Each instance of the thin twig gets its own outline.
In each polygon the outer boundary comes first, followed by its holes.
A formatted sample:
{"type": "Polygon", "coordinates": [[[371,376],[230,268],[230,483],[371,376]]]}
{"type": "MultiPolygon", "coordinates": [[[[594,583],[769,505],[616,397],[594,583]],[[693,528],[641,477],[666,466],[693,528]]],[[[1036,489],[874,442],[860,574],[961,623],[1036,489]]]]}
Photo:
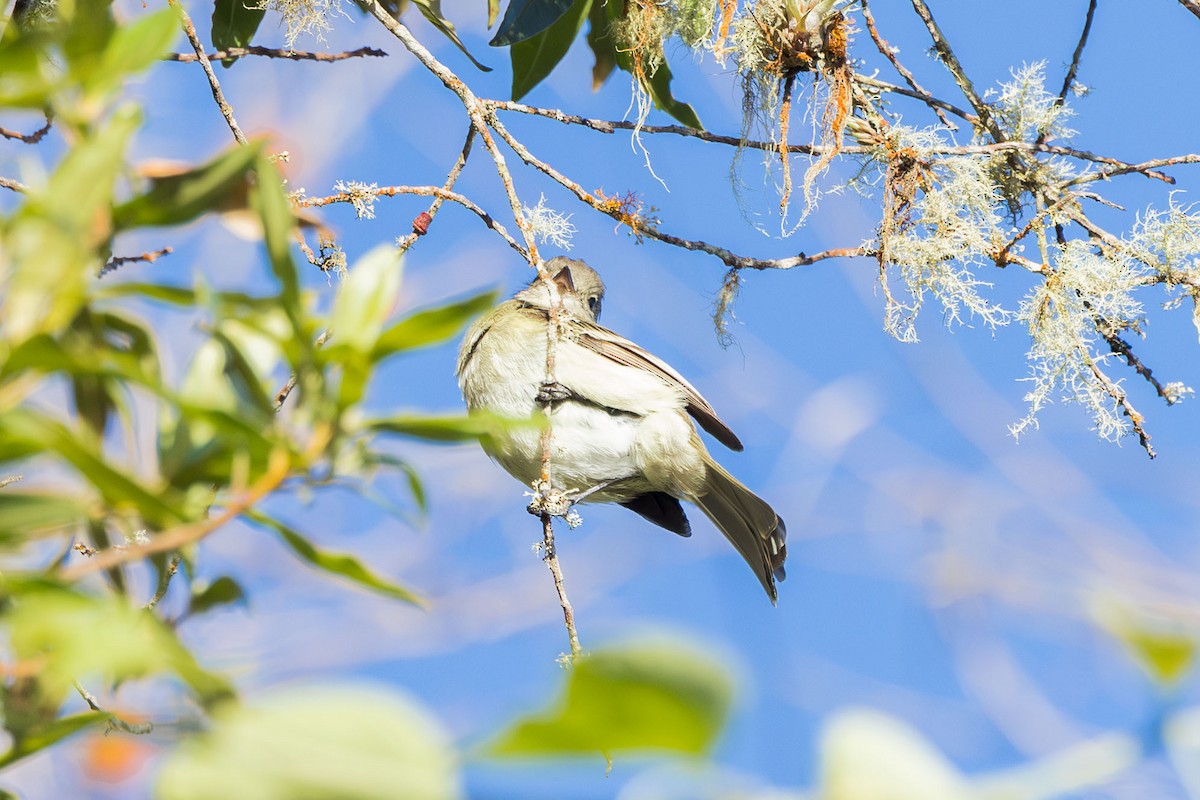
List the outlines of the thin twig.
{"type": "Polygon", "coordinates": [[[226,101],[220,85],[203,45],[198,36],[190,16],[178,0],[168,0],[169,5],[176,8],[181,15],[183,29],[207,77],[213,96],[235,139],[240,144],[246,144],[247,140],[235,119],[231,105],[226,101]]]}
{"type": "Polygon", "coordinates": [[[153,263],[163,256],[173,253],[173,247],[167,246],[155,251],[150,251],[134,256],[113,257],[100,270],[99,275],[102,277],[126,264],[138,262],[153,263]]]}
{"type": "MultiPolygon", "coordinates": [[[[924,97],[930,97],[929,93],[918,84],[913,73],[901,64],[893,50],[881,36],[877,30],[873,16],[869,8],[868,0],[861,0],[861,9],[868,32],[880,53],[891,63],[893,67],[904,79],[913,91],[924,97]]],[[[932,109],[946,128],[957,129],[955,125],[951,123],[942,109],[934,105],[932,109]]]]}
{"type": "Polygon", "coordinates": [[[909,89],[868,76],[855,73],[853,77],[855,84],[868,86],[881,91],[897,94],[919,100],[935,109],[943,110],[957,116],[973,125],[978,125],[979,117],[956,106],[922,91],[916,91],[909,89]]]}
{"type": "MultiPolygon", "coordinates": [[[[512,237],[505,227],[484,210],[468,198],[458,193],[436,186],[389,186],[373,188],[372,194],[381,197],[390,197],[400,195],[432,196],[440,200],[449,200],[462,206],[478,216],[485,225],[499,235],[515,250],[528,260],[529,255],[525,248],[512,237]]],[[[297,204],[302,207],[319,207],[337,203],[353,203],[356,197],[350,193],[342,192],[320,197],[308,197],[300,199],[297,204]]]]}
{"type": "Polygon", "coordinates": [[[0,479],[0,488],[4,488],[12,484],[23,480],[23,475],[19,474],[13,474],[0,479]]]}
{"type": "MultiPolygon", "coordinates": [[[[62,581],[73,582],[89,574],[143,558],[156,553],[178,550],[187,545],[199,541],[252,507],[280,486],[289,474],[290,458],[284,450],[276,449],[270,455],[267,470],[255,484],[239,496],[231,500],[218,515],[192,523],[182,525],[154,536],[146,544],[134,544],[110,548],[96,554],[93,558],[61,571],[58,576],[62,581]]],[[[327,436],[317,435],[312,449],[319,445],[322,449],[327,436]]]]}
{"type": "MultiPolygon", "coordinates": [[[[400,252],[405,252],[422,236],[427,232],[429,226],[437,214],[445,198],[440,195],[435,195],[434,199],[422,217],[418,217],[420,222],[414,222],[414,230],[398,241],[397,245],[400,252]]],[[[468,128],[462,149],[454,164],[448,172],[447,177],[441,188],[445,192],[451,192],[468,160],[476,133],[474,126],[468,128]]],[[[498,223],[481,210],[469,209],[481,216],[487,225],[502,236],[528,260],[528,255],[501,227],[497,229],[498,223]]]]}
{"type": "MultiPolygon", "coordinates": [[[[334,62],[359,57],[387,57],[387,52],[375,48],[363,47],[352,51],[329,53],[270,48],[257,46],[225,48],[206,55],[209,61],[217,61],[234,60],[249,56],[258,56],[299,61],[304,60],[323,62],[334,62]]],[[[201,60],[198,53],[172,53],[163,57],[165,61],[191,63],[201,60]]]]}
{"type": "Polygon", "coordinates": [[[1057,105],[1062,105],[1065,101],[1066,97],[1075,81],[1083,51],[1087,43],[1097,6],[1099,0],[1090,0],[1086,14],[1084,26],[1079,40],[1075,49],[1061,89],[1058,95],[1057,105]]]}
{"type": "Polygon", "coordinates": [[[1134,408],[1123,389],[1102,371],[1096,361],[1085,353],[1090,369],[1107,394],[1115,401],[1122,411],[1130,420],[1134,432],[1138,435],[1140,443],[1151,459],[1156,458],[1156,453],[1150,443],[1151,438],[1143,426],[1144,417],[1134,408]]]}
{"type": "Polygon", "coordinates": [[[152,722],[138,723],[131,723],[124,720],[115,714],[106,710],[100,706],[98,700],[85,689],[79,682],[75,680],[74,685],[77,691],[85,701],[91,710],[105,716],[110,729],[117,729],[133,735],[145,735],[153,732],[154,726],[152,722]]]}
{"type": "Polygon", "coordinates": [[[544,559],[553,577],[568,634],[569,644],[571,652],[570,658],[573,663],[583,653],[575,624],[573,608],[566,593],[563,576],[557,555],[553,536],[552,517],[548,512],[541,512],[540,517],[543,528],[544,559]]]}
{"type": "Polygon", "coordinates": [[[0,126],[0,135],[7,139],[21,141],[27,144],[36,144],[42,140],[52,128],[53,122],[52,117],[47,115],[44,126],[29,134],[23,134],[17,131],[13,131],[0,126]]]}
{"type": "Polygon", "coordinates": [[[1188,154],[1168,158],[1156,159],[1135,164],[1124,164],[1077,177],[1059,184],[1056,188],[1061,189],[1132,173],[1140,173],[1150,177],[1157,177],[1169,183],[1174,184],[1174,179],[1154,171],[1160,167],[1190,164],[1200,164],[1200,154],[1188,154]]]}
{"type": "Polygon", "coordinates": [[[924,0],[911,0],[915,11],[925,24],[939,58],[949,71],[977,114],[982,125],[995,141],[1004,141],[1006,137],[993,118],[990,108],[976,91],[957,57],[942,33],[924,0]]]}
{"type": "Polygon", "coordinates": [[[2,187],[18,193],[24,193],[29,191],[29,187],[19,181],[12,179],[0,176],[0,187],[2,187]]]}
{"type": "Polygon", "coordinates": [[[517,194],[503,154],[497,146],[489,128],[489,123],[500,127],[492,111],[472,93],[465,83],[443,64],[412,35],[410,31],[375,0],[364,0],[367,10],[415,57],[451,91],[458,97],[475,129],[492,159],[506,192],[515,221],[527,248],[530,263],[536,268],[543,279],[547,278],[538,250],[535,237],[523,211],[522,204],[517,194]]]}
{"type": "Polygon", "coordinates": [[[171,580],[176,575],[181,559],[180,555],[177,553],[172,555],[165,570],[161,573],[157,589],[155,594],[142,608],[149,610],[155,608],[168,591],[171,580]]]}
{"type": "MultiPolygon", "coordinates": [[[[280,411],[284,403],[290,394],[296,387],[298,380],[297,375],[293,373],[284,385],[276,394],[274,400],[276,414],[280,411]]],[[[319,350],[331,338],[332,332],[330,329],[326,329],[317,338],[315,342],[315,347],[319,350]]]]}

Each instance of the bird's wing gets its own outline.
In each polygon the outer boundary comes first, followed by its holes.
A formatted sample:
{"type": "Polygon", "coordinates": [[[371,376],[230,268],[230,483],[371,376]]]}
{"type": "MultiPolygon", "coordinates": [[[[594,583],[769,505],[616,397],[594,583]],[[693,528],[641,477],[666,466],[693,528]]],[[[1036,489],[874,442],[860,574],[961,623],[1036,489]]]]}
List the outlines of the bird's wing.
{"type": "Polygon", "coordinates": [[[573,320],[574,339],[579,345],[619,364],[653,374],[670,386],[681,392],[686,400],[686,409],[706,431],[723,444],[736,451],[743,451],[743,445],[735,434],[718,416],[716,412],[697,390],[669,365],[624,337],[597,324],[581,320],[573,320]]]}

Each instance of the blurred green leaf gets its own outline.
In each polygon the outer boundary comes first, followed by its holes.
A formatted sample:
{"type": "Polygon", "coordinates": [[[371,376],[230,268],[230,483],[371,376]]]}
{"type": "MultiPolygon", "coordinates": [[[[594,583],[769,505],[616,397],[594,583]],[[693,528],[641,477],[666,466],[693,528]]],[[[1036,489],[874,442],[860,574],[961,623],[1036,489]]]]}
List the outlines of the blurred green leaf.
{"type": "Polygon", "coordinates": [[[441,0],[412,0],[422,14],[433,26],[454,43],[463,54],[481,71],[490,72],[491,68],[484,65],[475,59],[467,49],[458,36],[454,25],[443,16],[441,9],[441,0]]]}
{"type": "Polygon", "coordinates": [[[266,696],[252,706],[228,706],[215,713],[212,727],[202,735],[185,741],[166,763],[160,775],[156,795],[164,800],[208,800],[215,797],[302,800],[337,797],[341,800],[451,800],[462,796],[457,759],[448,736],[427,711],[395,692],[359,687],[321,685],[293,688],[266,696]]]}
{"type": "Polygon", "coordinates": [[[971,800],[974,796],[965,780],[944,756],[909,725],[888,715],[868,709],[852,708],[839,711],[825,724],[820,743],[820,795],[823,800],[971,800]]]}
{"type": "MultiPolygon", "coordinates": [[[[60,70],[56,69],[48,57],[49,37],[38,33],[28,33],[13,37],[5,36],[0,48],[0,106],[5,108],[41,110],[47,106],[50,94],[57,85],[60,70]]],[[[13,29],[11,25],[4,33],[8,34],[13,29]]]]}
{"type": "Polygon", "coordinates": [[[1200,707],[1192,706],[1174,714],[1166,720],[1163,729],[1163,738],[1170,761],[1175,767],[1181,782],[1187,791],[1187,796],[1192,798],[1200,796],[1200,707]]]}
{"type": "Polygon", "coordinates": [[[188,608],[188,615],[200,614],[219,606],[231,604],[244,604],[246,599],[244,591],[240,584],[229,576],[220,576],[210,583],[202,585],[194,582],[188,608]]]}
{"type": "Polygon", "coordinates": [[[446,341],[457,334],[475,317],[491,308],[496,303],[497,293],[492,290],[469,298],[415,313],[399,321],[380,334],[371,355],[371,361],[377,361],[397,353],[446,341]]]}
{"type": "Polygon", "coordinates": [[[360,586],[415,605],[424,606],[426,602],[417,594],[372,572],[356,558],[346,554],[330,552],[320,549],[305,537],[282,522],[257,511],[252,511],[244,515],[250,520],[277,533],[288,547],[301,559],[319,570],[345,578],[360,586]]]}
{"type": "MultiPolygon", "coordinates": [[[[235,47],[249,47],[265,14],[265,8],[244,0],[215,0],[211,23],[211,42],[218,51],[235,47]]],[[[235,62],[231,58],[221,62],[227,67],[235,62]]]]}
{"type": "Polygon", "coordinates": [[[77,470],[84,478],[102,494],[107,504],[114,509],[135,508],[149,526],[162,529],[181,520],[179,511],[164,499],[165,495],[146,486],[146,482],[135,478],[113,467],[106,456],[96,450],[70,429],[49,417],[28,409],[16,409],[0,416],[0,461],[9,455],[9,448],[15,446],[18,453],[23,446],[32,446],[38,449],[55,453],[77,470]]]}
{"type": "Polygon", "coordinates": [[[21,492],[5,488],[0,491],[0,542],[24,541],[46,534],[60,533],[77,525],[86,517],[87,509],[79,497],[37,492],[21,492]]]}
{"type": "MultiPolygon", "coordinates": [[[[65,739],[78,732],[106,721],[108,716],[99,712],[90,711],[56,719],[21,736],[15,741],[9,751],[0,756],[0,770],[26,757],[32,755],[65,739]]],[[[6,795],[0,789],[0,799],[6,795]]]]}
{"type": "Polygon", "coordinates": [[[299,331],[301,310],[298,274],[290,250],[292,235],[297,223],[292,206],[284,190],[281,177],[276,166],[259,150],[255,159],[256,182],[251,194],[252,204],[262,222],[266,247],[271,268],[281,287],[280,297],[284,309],[299,331]]]}
{"type": "Polygon", "coordinates": [[[511,0],[500,25],[494,37],[489,43],[493,47],[509,46],[528,39],[546,30],[570,9],[574,0],[511,0]]]}
{"type": "Polygon", "coordinates": [[[343,281],[334,303],[331,321],[333,340],[328,350],[335,353],[338,348],[346,347],[363,354],[371,352],[380,336],[385,321],[394,308],[400,288],[403,263],[403,259],[392,245],[381,245],[367,253],[350,269],[348,277],[343,281]]]}
{"type": "Polygon", "coordinates": [[[728,716],[732,695],[732,680],[726,669],[709,655],[692,647],[655,643],[588,654],[576,661],[565,674],[566,684],[562,697],[551,711],[518,721],[487,748],[492,756],[544,757],[658,751],[700,755],[710,751],[728,716]]]}
{"type": "Polygon", "coordinates": [[[169,51],[180,33],[180,16],[174,9],[165,8],[118,27],[105,47],[98,66],[87,74],[84,80],[85,91],[97,98],[119,87],[125,78],[145,70],[157,63],[164,54],[169,51]]]}
{"type": "Polygon", "coordinates": [[[205,704],[230,696],[232,690],[224,680],[200,668],[191,654],[179,643],[172,632],[152,614],[115,596],[92,597],[46,583],[24,584],[7,579],[2,586],[9,599],[4,615],[13,654],[19,663],[37,663],[39,689],[50,702],[60,701],[72,690],[73,681],[97,674],[111,683],[166,672],[173,673],[193,688],[205,704]]]}
{"type": "Polygon", "coordinates": [[[1152,680],[1160,684],[1169,686],[1178,683],[1191,669],[1195,661],[1197,646],[1197,631],[1177,622],[1141,612],[1116,600],[1103,598],[1092,607],[1093,619],[1120,643],[1152,680]]]}
{"type": "Polygon", "coordinates": [[[514,429],[539,429],[545,424],[544,418],[539,416],[524,420],[508,418],[486,412],[479,412],[468,415],[442,416],[400,415],[367,421],[364,427],[378,432],[398,434],[420,439],[445,442],[455,442],[485,440],[514,429]]]}
{"type": "Polygon", "coordinates": [[[5,239],[8,272],[6,289],[0,301],[0,318],[4,319],[3,336],[13,345],[40,332],[54,333],[68,324],[76,315],[85,298],[87,288],[102,261],[99,250],[106,251],[111,230],[109,214],[114,182],[120,169],[126,145],[140,121],[140,113],[130,106],[118,110],[104,128],[71,147],[43,190],[30,192],[24,205],[8,223],[5,239]]]}
{"type": "Polygon", "coordinates": [[[565,56],[578,34],[593,4],[593,0],[575,0],[568,10],[549,26],[535,35],[512,43],[510,54],[513,75],[512,82],[512,100],[518,101],[549,74],[565,56]]]}
{"type": "Polygon", "coordinates": [[[151,178],[151,188],[146,192],[114,208],[114,226],[123,230],[139,227],[181,225],[209,212],[245,207],[247,196],[249,174],[262,152],[262,142],[254,142],[248,145],[236,145],[205,165],[188,171],[151,178]]]}
{"type": "Polygon", "coordinates": [[[609,15],[609,7],[614,7],[620,4],[593,1],[589,14],[589,31],[586,38],[595,60],[592,72],[592,91],[598,90],[612,73],[617,61],[617,48],[611,34],[611,21],[609,15]]]}
{"type": "Polygon", "coordinates": [[[499,15],[500,4],[500,0],[487,0],[487,28],[491,29],[499,15]]]}

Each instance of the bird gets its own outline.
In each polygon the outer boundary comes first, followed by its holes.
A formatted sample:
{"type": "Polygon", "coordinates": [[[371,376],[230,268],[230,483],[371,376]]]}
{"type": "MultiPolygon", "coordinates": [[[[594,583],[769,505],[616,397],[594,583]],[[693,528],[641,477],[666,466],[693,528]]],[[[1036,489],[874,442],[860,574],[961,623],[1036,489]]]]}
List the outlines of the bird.
{"type": "MultiPolygon", "coordinates": [[[[776,581],[785,578],[786,532],[785,522],[769,505],[720,466],[708,452],[693,422],[731,450],[743,451],[743,444],[700,393],[671,366],[625,337],[599,324],[605,289],[599,274],[583,261],[559,256],[545,262],[547,279],[539,277],[475,322],[463,337],[455,371],[469,412],[489,412],[509,418],[529,418],[546,407],[551,431],[552,484],[575,502],[620,504],[658,526],[684,537],[691,536],[691,526],[680,500],[695,505],[713,522],[750,566],[773,604],[777,602],[776,581]],[[553,382],[547,382],[547,350],[550,335],[555,336],[553,382]]],[[[513,425],[484,440],[484,450],[510,474],[525,485],[535,485],[541,476],[543,445],[539,430],[513,425]]]]}

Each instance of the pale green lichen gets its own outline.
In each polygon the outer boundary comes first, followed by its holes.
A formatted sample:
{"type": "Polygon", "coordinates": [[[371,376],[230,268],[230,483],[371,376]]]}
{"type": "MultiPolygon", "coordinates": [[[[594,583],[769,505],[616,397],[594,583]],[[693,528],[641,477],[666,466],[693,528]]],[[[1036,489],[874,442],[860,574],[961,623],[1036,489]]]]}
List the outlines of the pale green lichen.
{"type": "MultiPolygon", "coordinates": [[[[1015,437],[1036,424],[1037,413],[1056,396],[1084,406],[1092,416],[1094,428],[1100,437],[1114,442],[1132,429],[1117,399],[1099,372],[1105,361],[1114,357],[1112,353],[1100,352],[1101,332],[1114,336],[1131,328],[1136,330],[1144,314],[1143,304],[1131,294],[1144,284],[1148,268],[1138,260],[1110,250],[1102,253],[1086,241],[1073,240],[1057,246],[1054,268],[1023,302],[1017,316],[1028,325],[1032,341],[1028,356],[1033,387],[1024,398],[1029,405],[1027,415],[1009,428],[1015,437]]],[[[1119,382],[1111,382],[1119,390],[1119,382]]]]}
{"type": "Polygon", "coordinates": [[[888,149],[893,153],[904,152],[916,170],[924,163],[930,165],[920,179],[923,189],[896,200],[898,218],[883,226],[877,246],[883,262],[881,277],[886,300],[884,330],[904,342],[917,342],[915,321],[930,294],[940,302],[947,326],[966,323],[968,316],[992,328],[1010,323],[1012,314],[983,295],[992,285],[975,277],[975,270],[993,263],[995,253],[1003,247],[1008,233],[999,211],[1000,198],[989,174],[986,156],[962,155],[932,159],[929,151],[942,141],[936,129],[918,130],[895,126],[888,149]],[[899,300],[889,286],[889,272],[899,271],[905,295],[899,300]]]}
{"type": "Polygon", "coordinates": [[[358,219],[375,219],[375,214],[374,204],[378,196],[378,185],[374,183],[367,184],[359,181],[337,181],[333,187],[336,192],[346,195],[349,201],[353,205],[358,219]]]}
{"type": "Polygon", "coordinates": [[[541,243],[547,243],[564,250],[570,250],[572,246],[572,239],[576,231],[575,227],[570,221],[570,215],[565,215],[546,205],[546,199],[543,194],[535,206],[523,206],[523,212],[532,234],[541,243]]]}
{"type": "Polygon", "coordinates": [[[293,49],[298,38],[303,35],[312,36],[323,43],[325,34],[333,29],[329,18],[339,15],[347,16],[342,7],[342,0],[258,0],[254,7],[277,12],[281,15],[286,46],[293,49]]]}

